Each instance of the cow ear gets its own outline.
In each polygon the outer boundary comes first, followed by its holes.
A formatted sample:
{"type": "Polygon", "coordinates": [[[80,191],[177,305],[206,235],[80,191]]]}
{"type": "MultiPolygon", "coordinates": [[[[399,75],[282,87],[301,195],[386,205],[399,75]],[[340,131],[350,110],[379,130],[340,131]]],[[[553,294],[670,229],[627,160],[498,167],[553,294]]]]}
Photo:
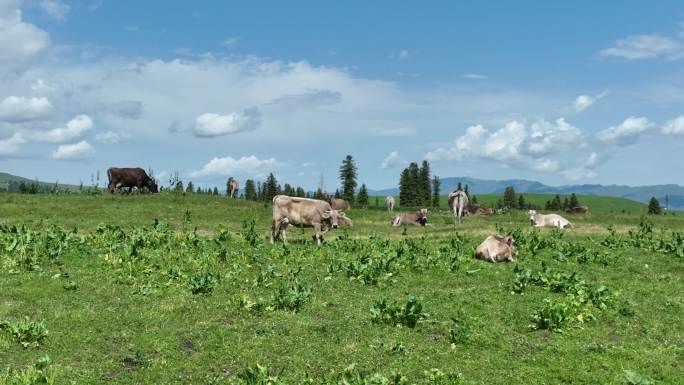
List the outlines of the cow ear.
{"type": "Polygon", "coordinates": [[[331,215],[331,212],[329,211],[325,211],[320,215],[325,219],[329,219],[331,215]]]}
{"type": "Polygon", "coordinates": [[[511,246],[513,242],[513,238],[511,236],[507,236],[509,237],[506,237],[506,243],[510,246],[511,246]]]}
{"type": "Polygon", "coordinates": [[[346,217],[346,214],[342,211],[340,211],[338,212],[339,216],[344,217],[346,217]]]}

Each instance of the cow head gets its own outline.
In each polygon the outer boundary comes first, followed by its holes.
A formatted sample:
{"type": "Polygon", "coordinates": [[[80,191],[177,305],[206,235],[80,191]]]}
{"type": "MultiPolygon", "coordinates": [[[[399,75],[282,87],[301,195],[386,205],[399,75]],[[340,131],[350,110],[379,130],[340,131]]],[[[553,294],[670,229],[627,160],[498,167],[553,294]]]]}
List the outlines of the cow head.
{"type": "Polygon", "coordinates": [[[537,211],[535,210],[529,210],[528,212],[528,216],[530,223],[530,225],[534,226],[536,222],[535,219],[536,214],[537,216],[537,211]]]}
{"type": "Polygon", "coordinates": [[[146,186],[150,192],[154,193],[158,193],[158,186],[154,179],[150,178],[147,181],[146,186]]]}
{"type": "Polygon", "coordinates": [[[351,220],[347,218],[344,212],[332,209],[331,210],[327,210],[322,213],[321,216],[325,224],[330,228],[336,229],[342,224],[346,224],[351,222],[351,220]]]}
{"type": "Polygon", "coordinates": [[[513,237],[509,235],[504,238],[504,242],[510,247],[511,253],[513,255],[517,254],[517,245],[513,237]]]}

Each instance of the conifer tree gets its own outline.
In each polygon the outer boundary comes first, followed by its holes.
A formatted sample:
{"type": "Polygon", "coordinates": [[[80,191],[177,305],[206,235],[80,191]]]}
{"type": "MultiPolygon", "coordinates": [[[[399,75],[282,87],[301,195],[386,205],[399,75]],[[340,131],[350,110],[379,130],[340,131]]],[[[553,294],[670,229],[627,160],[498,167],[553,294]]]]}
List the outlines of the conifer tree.
{"type": "Polygon", "coordinates": [[[334,198],[338,198],[338,199],[342,197],[342,196],[339,189],[336,189],[335,193],[334,194],[334,198]]]}
{"type": "Polygon", "coordinates": [[[301,187],[297,187],[295,194],[295,196],[300,197],[305,197],[306,194],[304,188],[300,186],[301,187]]]}
{"type": "Polygon", "coordinates": [[[580,204],[577,197],[575,193],[572,193],[569,200],[569,206],[567,207],[571,208],[578,207],[580,204]]]}
{"type": "Polygon", "coordinates": [[[648,214],[654,215],[658,215],[662,214],[662,209],[657,198],[656,197],[652,197],[649,202],[648,207],[648,214]]]}
{"type": "Polygon", "coordinates": [[[441,182],[439,177],[435,175],[432,180],[432,206],[435,207],[439,207],[440,203],[440,194],[441,182]]]}
{"type": "Polygon", "coordinates": [[[469,188],[468,184],[465,184],[464,191],[467,197],[470,198],[469,188]]]}
{"type": "Polygon", "coordinates": [[[319,186],[313,196],[314,199],[323,200],[324,198],[324,194],[320,186],[319,186]]]}
{"type": "Polygon", "coordinates": [[[409,206],[409,192],[410,188],[409,183],[409,175],[408,167],[402,171],[400,176],[399,189],[399,206],[409,206]]]}
{"type": "Polygon", "coordinates": [[[186,188],[185,192],[188,193],[193,193],[194,191],[194,185],[192,181],[189,181],[186,188]]]}
{"type": "Polygon", "coordinates": [[[356,177],[357,179],[357,168],[355,164],[351,155],[347,155],[343,161],[341,166],[339,170],[340,174],[340,180],[342,184],[342,188],[341,197],[351,204],[354,200],[355,191],[357,184],[356,177]]]}
{"type": "Polygon", "coordinates": [[[271,172],[263,184],[262,191],[263,197],[263,201],[267,202],[271,202],[274,196],[278,195],[280,189],[276,179],[274,175],[271,172]]]}
{"type": "Polygon", "coordinates": [[[258,201],[263,201],[264,199],[263,185],[261,181],[257,182],[256,199],[258,201]]]}
{"type": "Polygon", "coordinates": [[[213,195],[219,195],[219,192],[217,187],[215,186],[213,189],[213,195]]]}
{"type": "Polygon", "coordinates": [[[510,186],[506,187],[504,192],[502,204],[505,207],[512,208],[516,208],[518,207],[518,203],[515,192],[514,187],[510,186]]]}
{"type": "Polygon", "coordinates": [[[418,194],[417,205],[422,206],[429,206],[432,200],[432,196],[430,174],[430,168],[429,163],[424,159],[418,173],[418,179],[417,184],[418,194]]]}
{"type": "Polygon", "coordinates": [[[364,207],[368,206],[369,201],[368,203],[369,198],[367,189],[365,183],[361,185],[357,198],[357,202],[360,206],[364,207]]]}
{"type": "Polygon", "coordinates": [[[563,201],[561,208],[562,209],[564,210],[568,208],[569,206],[570,208],[569,203],[569,201],[567,196],[566,196],[563,201]]]}
{"type": "Polygon", "coordinates": [[[257,194],[255,183],[253,179],[247,179],[245,183],[244,195],[245,199],[255,201],[258,199],[257,194]]]}
{"type": "Polygon", "coordinates": [[[526,202],[525,202],[523,194],[521,194],[519,195],[518,204],[518,208],[521,209],[525,209],[526,207],[526,202]]]}

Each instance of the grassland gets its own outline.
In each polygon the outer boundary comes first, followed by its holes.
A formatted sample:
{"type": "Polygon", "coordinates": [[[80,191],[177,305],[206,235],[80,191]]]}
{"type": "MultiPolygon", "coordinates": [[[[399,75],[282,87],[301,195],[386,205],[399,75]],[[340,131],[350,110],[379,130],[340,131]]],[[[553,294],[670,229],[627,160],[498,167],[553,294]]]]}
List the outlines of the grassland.
{"type": "MultiPolygon", "coordinates": [[[[400,372],[408,383],[455,384],[623,384],[637,381],[635,374],[658,384],[681,384],[684,377],[684,242],[680,236],[684,215],[641,218],[638,206],[608,198],[579,197],[592,208],[589,216],[567,216],[577,227],[565,232],[529,229],[523,212],[470,218],[457,227],[447,211],[433,210],[428,227],[391,228],[388,214],[379,208],[348,210],[355,226],[328,234],[324,246],[312,246],[310,230],[290,229],[290,246],[267,244],[270,215],[269,205],[201,195],[65,196],[0,194],[0,352],[0,385],[13,379],[32,370],[61,384],[204,384],[399,383],[392,373],[400,372]],[[515,263],[489,264],[472,258],[472,251],[485,235],[512,232],[521,247],[515,263]],[[393,309],[391,304],[406,305],[408,292],[418,299],[403,309],[393,309]],[[53,363],[33,366],[46,353],[53,363]]],[[[543,202],[547,197],[525,197],[543,202]]]]}

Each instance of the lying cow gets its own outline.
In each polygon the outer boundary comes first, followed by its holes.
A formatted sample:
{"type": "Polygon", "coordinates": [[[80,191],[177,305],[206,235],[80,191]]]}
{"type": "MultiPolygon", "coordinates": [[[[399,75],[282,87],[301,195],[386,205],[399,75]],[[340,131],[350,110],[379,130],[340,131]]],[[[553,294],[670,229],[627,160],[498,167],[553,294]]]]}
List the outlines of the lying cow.
{"type": "Polygon", "coordinates": [[[487,216],[489,216],[493,214],[493,209],[489,207],[481,205],[475,204],[471,204],[466,207],[465,208],[465,213],[468,215],[474,215],[479,214],[487,216]]]}
{"type": "Polygon", "coordinates": [[[566,213],[579,214],[587,214],[589,210],[590,209],[586,206],[576,206],[578,207],[566,208],[565,211],[566,213]]]}
{"type": "Polygon", "coordinates": [[[337,210],[346,210],[350,208],[350,204],[345,200],[340,198],[328,198],[327,201],[330,205],[332,209],[337,210]]]}
{"type": "Polygon", "coordinates": [[[143,168],[120,168],[110,167],[107,171],[109,181],[108,186],[108,192],[113,193],[114,189],[118,189],[124,187],[131,189],[135,187],[139,189],[146,187],[151,193],[158,193],[158,186],[154,179],[150,178],[143,168]]]}
{"type": "Polygon", "coordinates": [[[530,224],[535,227],[546,227],[544,226],[555,227],[561,229],[569,227],[572,227],[572,225],[568,220],[557,214],[541,214],[534,210],[529,210],[528,212],[530,224]]]}
{"type": "Polygon", "coordinates": [[[271,235],[271,243],[274,243],[277,229],[284,243],[287,243],[286,236],[286,229],[288,225],[293,225],[299,227],[312,227],[315,231],[314,239],[317,245],[320,245],[324,235],[331,229],[337,229],[341,224],[352,225],[351,219],[347,218],[343,212],[332,209],[329,203],[320,200],[305,198],[291,197],[284,195],[278,195],[273,198],[273,211],[271,235]]]}
{"type": "Polygon", "coordinates": [[[503,261],[514,262],[513,256],[517,253],[517,248],[515,240],[510,236],[503,237],[497,236],[489,236],[476,248],[475,255],[476,258],[492,262],[501,262],[503,261]]]}
{"type": "Polygon", "coordinates": [[[428,221],[427,214],[428,216],[428,209],[421,209],[420,211],[413,213],[406,213],[394,216],[392,220],[392,226],[398,227],[404,224],[408,224],[426,226],[428,221]]]}

